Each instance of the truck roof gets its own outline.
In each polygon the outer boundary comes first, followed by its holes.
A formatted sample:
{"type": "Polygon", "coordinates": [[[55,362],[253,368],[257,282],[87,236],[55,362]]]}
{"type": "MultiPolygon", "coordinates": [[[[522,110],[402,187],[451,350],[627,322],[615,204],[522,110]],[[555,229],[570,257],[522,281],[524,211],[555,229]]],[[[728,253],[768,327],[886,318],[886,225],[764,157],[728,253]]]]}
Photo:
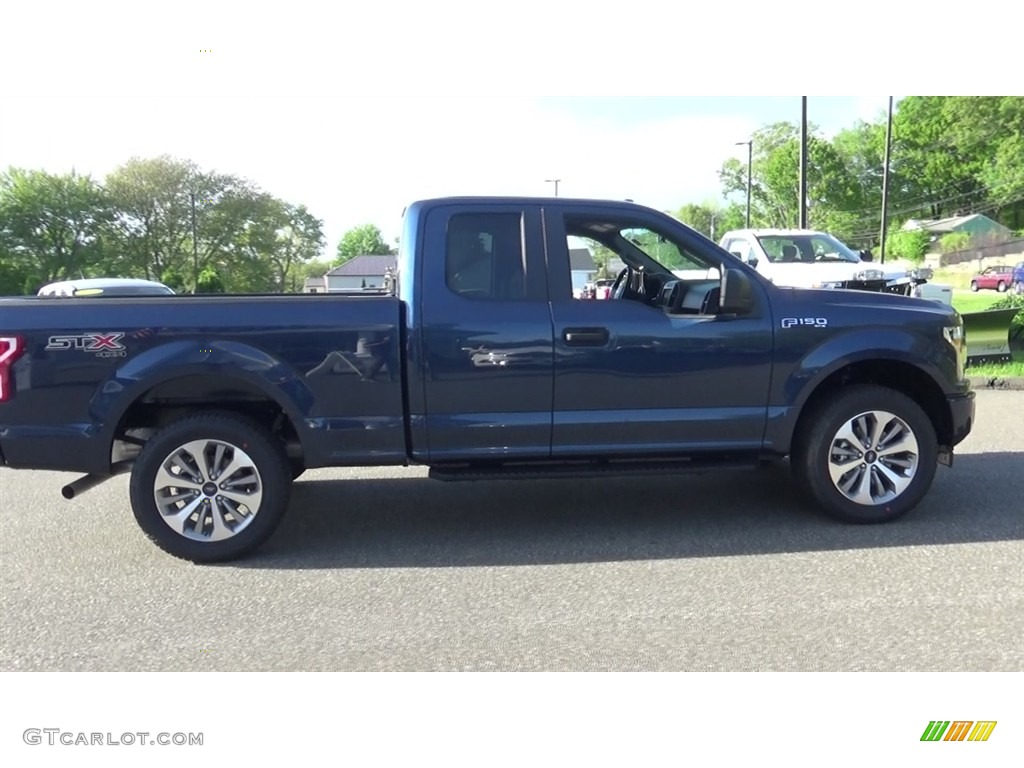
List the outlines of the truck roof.
{"type": "Polygon", "coordinates": [[[828,235],[828,233],[819,230],[801,229],[791,229],[765,228],[763,229],[747,229],[733,230],[725,233],[722,237],[731,236],[735,236],[750,235],[758,237],[765,236],[796,236],[819,235],[828,235]]]}
{"type": "Polygon", "coordinates": [[[407,208],[446,204],[470,205],[507,204],[560,205],[573,205],[634,207],[665,214],[666,212],[636,202],[630,199],[621,200],[541,196],[451,196],[416,200],[407,208]]]}

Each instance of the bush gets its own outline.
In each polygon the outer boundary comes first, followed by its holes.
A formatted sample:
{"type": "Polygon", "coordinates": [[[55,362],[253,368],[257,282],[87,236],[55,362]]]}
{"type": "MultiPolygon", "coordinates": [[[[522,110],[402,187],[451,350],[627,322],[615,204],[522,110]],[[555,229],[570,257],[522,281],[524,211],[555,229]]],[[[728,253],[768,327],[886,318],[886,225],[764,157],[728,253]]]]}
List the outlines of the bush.
{"type": "Polygon", "coordinates": [[[942,236],[939,240],[939,249],[942,254],[947,254],[965,250],[970,246],[971,237],[969,233],[963,232],[953,232],[942,236]]]}
{"type": "Polygon", "coordinates": [[[1015,316],[1011,323],[1011,330],[1019,328],[1024,328],[1024,295],[1012,294],[1007,294],[992,304],[988,309],[1003,309],[1016,308],[1020,310],[1015,316]]]}
{"type": "Polygon", "coordinates": [[[889,233],[886,239],[886,246],[887,254],[895,258],[905,259],[915,263],[922,262],[930,244],[930,236],[925,230],[901,230],[889,233]]]}

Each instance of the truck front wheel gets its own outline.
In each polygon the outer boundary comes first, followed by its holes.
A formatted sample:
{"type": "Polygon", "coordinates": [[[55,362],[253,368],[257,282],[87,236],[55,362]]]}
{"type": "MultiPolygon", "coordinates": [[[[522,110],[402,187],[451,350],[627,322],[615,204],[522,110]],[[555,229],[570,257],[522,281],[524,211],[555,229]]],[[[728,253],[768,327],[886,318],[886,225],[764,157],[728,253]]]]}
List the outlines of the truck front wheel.
{"type": "Polygon", "coordinates": [[[905,514],[918,504],[931,486],[937,466],[937,440],[931,420],[914,401],[902,393],[879,386],[858,385],[846,387],[836,396],[820,400],[806,416],[796,437],[791,458],[795,475],[799,483],[828,515],[845,522],[862,523],[879,523],[893,520],[905,514]]]}
{"type": "Polygon", "coordinates": [[[152,541],[171,555],[197,563],[230,560],[254,550],[273,534],[287,508],[293,472],[280,442],[255,421],[230,412],[213,412],[189,416],[169,425],[148,440],[133,467],[130,484],[131,505],[138,524],[152,541]]]}

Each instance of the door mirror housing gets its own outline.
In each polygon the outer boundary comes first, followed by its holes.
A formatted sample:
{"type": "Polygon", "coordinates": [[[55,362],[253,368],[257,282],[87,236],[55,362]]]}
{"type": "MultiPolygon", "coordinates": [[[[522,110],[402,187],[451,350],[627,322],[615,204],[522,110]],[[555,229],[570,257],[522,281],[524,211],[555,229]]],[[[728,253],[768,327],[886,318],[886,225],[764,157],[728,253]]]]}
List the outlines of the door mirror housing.
{"type": "Polygon", "coordinates": [[[721,313],[727,314],[744,315],[751,313],[755,307],[754,292],[752,281],[746,273],[739,269],[726,269],[723,276],[719,308],[721,313]]]}
{"type": "Polygon", "coordinates": [[[874,259],[870,250],[860,250],[860,258],[862,262],[870,262],[874,259]]]}

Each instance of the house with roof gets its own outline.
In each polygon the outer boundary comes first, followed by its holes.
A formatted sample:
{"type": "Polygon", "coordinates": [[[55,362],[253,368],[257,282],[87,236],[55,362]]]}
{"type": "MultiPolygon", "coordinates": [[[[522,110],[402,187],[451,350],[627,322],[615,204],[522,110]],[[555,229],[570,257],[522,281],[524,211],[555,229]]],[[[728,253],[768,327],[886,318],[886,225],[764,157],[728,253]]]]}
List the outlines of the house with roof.
{"type": "Polygon", "coordinates": [[[326,292],[326,281],[325,277],[321,276],[319,277],[307,277],[304,282],[303,289],[303,293],[322,293],[326,292]]]}
{"type": "Polygon", "coordinates": [[[971,215],[925,220],[909,220],[903,225],[902,230],[923,230],[929,233],[933,240],[940,238],[944,235],[954,233],[967,233],[973,241],[981,241],[996,242],[1013,238],[1012,230],[982,214],[971,214],[971,215]]]}
{"type": "Polygon", "coordinates": [[[588,248],[570,248],[569,252],[573,294],[578,295],[585,285],[594,281],[597,274],[597,266],[588,248]]]}
{"type": "Polygon", "coordinates": [[[306,292],[349,292],[367,289],[379,289],[383,287],[385,276],[389,270],[394,273],[397,268],[397,257],[393,255],[359,255],[328,271],[323,278],[323,287],[309,282],[317,278],[307,280],[306,292]]]}

